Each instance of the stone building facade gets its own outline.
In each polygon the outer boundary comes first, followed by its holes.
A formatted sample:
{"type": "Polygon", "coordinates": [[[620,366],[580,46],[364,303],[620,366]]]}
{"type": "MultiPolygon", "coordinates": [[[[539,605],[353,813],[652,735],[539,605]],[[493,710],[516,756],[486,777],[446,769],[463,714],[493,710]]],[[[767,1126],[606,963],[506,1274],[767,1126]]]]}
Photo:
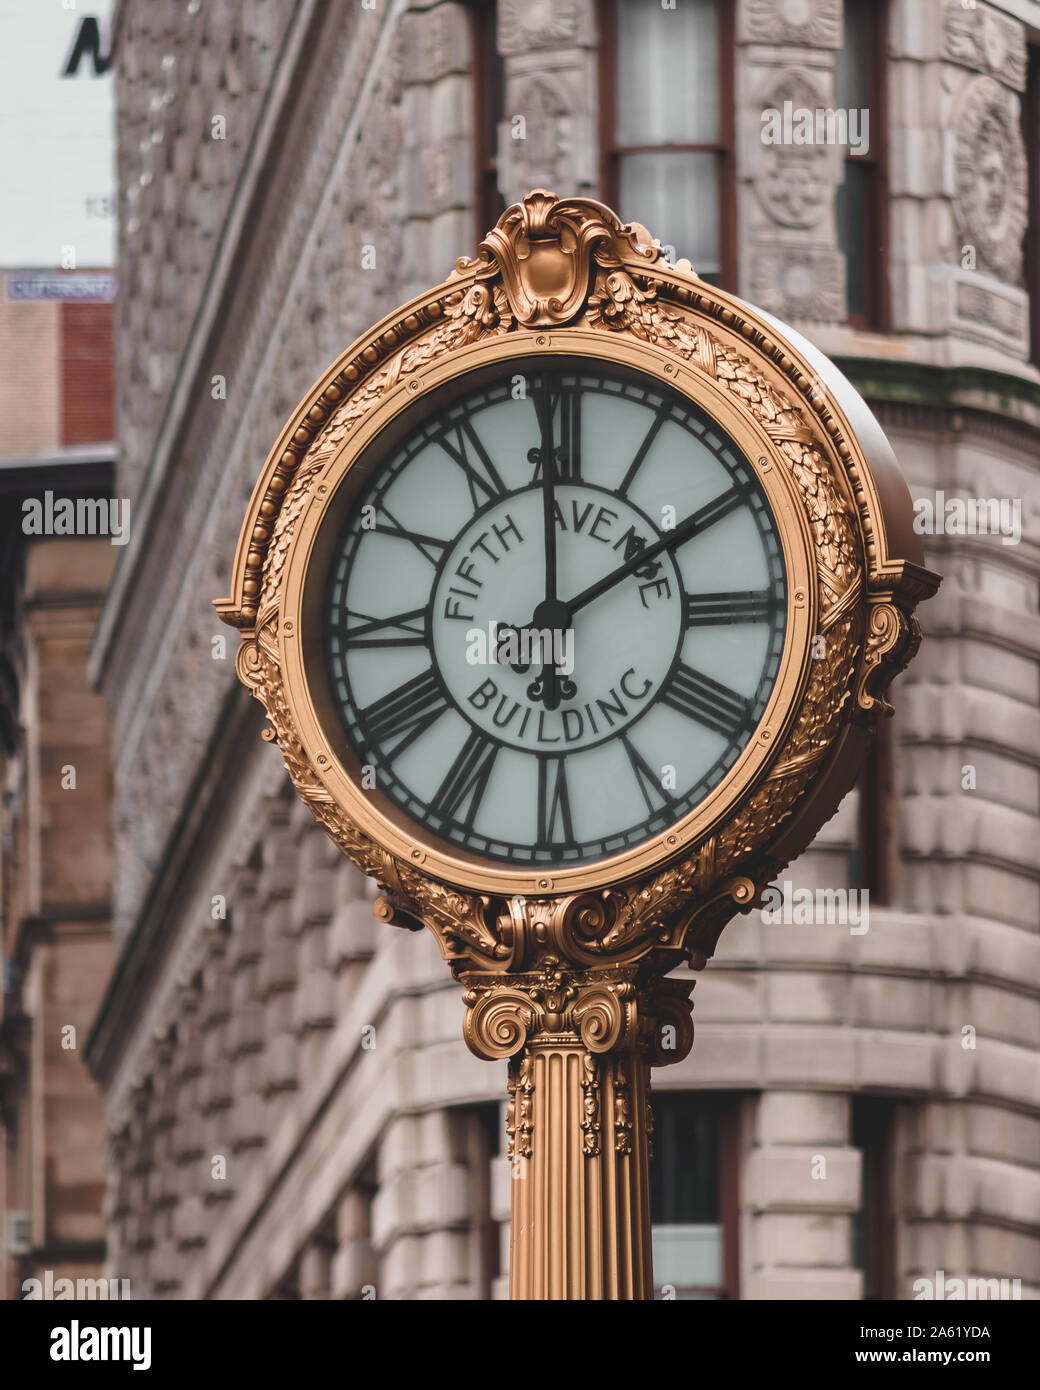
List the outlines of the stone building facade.
{"type": "Polygon", "coordinates": [[[92,674],[112,707],[117,964],[93,1029],[88,1059],[105,1092],[109,1133],[108,1268],[139,1294],[184,1298],[487,1298],[505,1291],[510,1173],[500,1142],[506,1067],[477,1062],[460,1040],[461,1001],[430,940],[376,924],[373,891],[308,818],[233,671],[234,650],[210,606],[225,590],[240,519],[263,460],[295,402],[356,334],[470,253],[501,207],[532,187],[605,198],[731,289],[792,323],[838,361],[880,415],[915,495],[1018,501],[1021,534],[960,534],[949,524],[926,537],[926,561],[946,582],[922,613],[923,651],[896,688],[897,714],[856,791],[787,876],[793,886],[870,891],[869,931],[738,917],[697,986],[693,1054],[657,1077],[656,1274],[665,1297],[914,1298],[935,1276],[1019,1280],[1023,1298],[1040,1295],[1040,961],[1038,619],[1040,13],[1030,0],[677,0],[427,3],[422,0],[121,0],[113,20],[119,118],[118,493],[134,498],[135,525],[109,591],[91,655],[92,674]],[[764,111],[867,111],[867,147],[763,140],[764,111]]]}
{"type": "Polygon", "coordinates": [[[86,1039],[112,967],[110,908],[112,850],[107,708],[87,677],[87,658],[117,552],[107,535],[46,533],[45,498],[72,504],[103,502],[106,516],[113,478],[112,310],[109,273],[45,273],[0,271],[0,416],[5,426],[0,451],[0,945],[3,961],[0,1013],[0,1298],[22,1298],[26,1280],[96,1279],[104,1262],[105,1119],[101,1096],[83,1061],[86,1039]]]}

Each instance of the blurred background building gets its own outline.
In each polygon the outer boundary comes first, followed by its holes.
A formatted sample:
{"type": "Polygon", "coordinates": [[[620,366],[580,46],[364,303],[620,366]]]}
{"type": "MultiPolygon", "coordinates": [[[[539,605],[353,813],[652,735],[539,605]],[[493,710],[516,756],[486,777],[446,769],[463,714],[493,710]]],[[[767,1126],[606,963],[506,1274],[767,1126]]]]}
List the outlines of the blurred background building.
{"type": "Polygon", "coordinates": [[[24,531],[25,503],[78,504],[111,497],[115,459],[113,327],[115,224],[113,81],[107,76],[102,34],[105,4],[90,18],[56,4],[35,6],[4,0],[0,7],[0,185],[6,190],[0,236],[0,916],[4,968],[0,996],[0,1297],[21,1298],[23,1279],[97,1277],[104,1263],[105,1120],[101,1097],[83,1062],[85,1043],[111,967],[111,785],[106,704],[88,679],[87,657],[117,553],[109,538],[88,530],[24,531]]]}
{"type": "MultiPolygon", "coordinates": [[[[132,500],[132,524],[92,639],[89,674],[111,710],[114,966],[91,1032],[87,1058],[106,1098],[108,1271],[143,1298],[490,1298],[506,1291],[510,1173],[501,1142],[506,1070],[472,1058],[460,1038],[461,1002],[431,938],[382,928],[371,916],[372,886],[345,862],[292,793],[276,748],[261,740],[262,712],[234,679],[234,637],[215,619],[249,492],[291,408],[350,340],[407,297],[443,279],[511,202],[534,186],[600,198],[643,224],[708,277],[790,322],[839,362],[882,419],[915,495],[1022,500],[1021,535],[927,535],[926,561],[946,582],[920,615],[926,638],[859,787],[786,878],[801,886],[869,890],[869,931],[735,919],[697,986],[692,1056],[656,1075],[655,1274],[663,1295],[691,1298],[913,1298],[915,1279],[1020,1279],[1022,1297],[1040,1296],[1040,712],[1040,551],[1040,3],[945,0],[511,0],[470,4],[391,0],[117,0],[112,19],[119,181],[115,495],[132,500]],[[762,112],[785,107],[868,112],[867,147],[764,142],[762,112]]],[[[25,990],[3,1036],[23,1049],[45,1023],[25,990]]],[[[5,891],[5,958],[26,913],[5,891]]],[[[9,719],[30,726],[24,694],[9,719]]]]}

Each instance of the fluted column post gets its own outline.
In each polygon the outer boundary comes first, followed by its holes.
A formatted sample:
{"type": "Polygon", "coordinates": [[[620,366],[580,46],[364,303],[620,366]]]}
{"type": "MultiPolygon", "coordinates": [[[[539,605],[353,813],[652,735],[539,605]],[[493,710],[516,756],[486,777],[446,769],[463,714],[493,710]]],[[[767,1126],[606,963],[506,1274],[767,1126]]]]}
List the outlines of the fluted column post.
{"type": "Polygon", "coordinates": [[[647,1114],[650,1069],[639,1051],[599,1055],[587,1051],[578,1037],[545,1035],[530,1043],[510,1066],[510,1088],[515,1105],[528,1106],[527,1124],[518,1141],[514,1133],[510,1283],[512,1299],[651,1299],[653,1288],[650,1242],[649,1154],[647,1114]]]}
{"type": "Polygon", "coordinates": [[[574,965],[548,953],[525,973],[466,972],[464,1037],[473,1052],[484,1058],[509,1057],[508,1140],[513,1181],[510,1285],[511,1299],[639,1300],[653,1298],[649,1177],[650,1135],[650,1066],[684,1057],[693,1043],[688,982],[662,979],[633,966],[608,968],[574,965]]]}

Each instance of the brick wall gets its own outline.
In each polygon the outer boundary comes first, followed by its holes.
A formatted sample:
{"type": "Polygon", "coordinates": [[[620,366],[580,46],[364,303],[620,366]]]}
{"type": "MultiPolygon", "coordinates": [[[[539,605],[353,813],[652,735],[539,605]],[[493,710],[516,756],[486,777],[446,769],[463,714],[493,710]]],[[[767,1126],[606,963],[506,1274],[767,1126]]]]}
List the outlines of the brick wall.
{"type": "Polygon", "coordinates": [[[4,422],[0,451],[5,455],[30,454],[53,447],[59,441],[60,421],[60,383],[57,372],[61,326],[59,305],[52,303],[10,302],[0,294],[0,360],[4,365],[0,377],[0,418],[4,422]]]}
{"type": "Polygon", "coordinates": [[[61,392],[61,443],[66,445],[110,441],[114,436],[113,306],[109,304],[64,303],[60,307],[61,392]]]}

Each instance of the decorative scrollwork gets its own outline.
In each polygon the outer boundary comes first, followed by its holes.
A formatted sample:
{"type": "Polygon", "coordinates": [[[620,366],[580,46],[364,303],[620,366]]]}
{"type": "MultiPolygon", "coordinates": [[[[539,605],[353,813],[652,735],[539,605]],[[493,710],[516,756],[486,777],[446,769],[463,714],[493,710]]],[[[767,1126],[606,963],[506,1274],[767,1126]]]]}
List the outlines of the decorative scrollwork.
{"type": "MultiPolygon", "coordinates": [[[[590,1052],[598,1053],[610,1051],[619,1045],[626,1030],[629,1014],[624,1001],[626,986],[603,985],[585,990],[582,994],[580,1004],[575,1008],[574,1013],[582,1041],[590,1052]]],[[[627,988],[629,994],[634,993],[630,984],[627,988]]]]}
{"type": "Polygon", "coordinates": [[[509,1098],[506,1126],[508,1155],[511,1159],[531,1157],[533,1129],[533,1070],[530,1055],[526,1053],[510,1059],[507,1085],[509,1098]]]}
{"type": "Polygon", "coordinates": [[[668,1065],[683,1060],[692,1049],[694,1038],[694,1026],[691,1013],[692,1003],[689,997],[689,988],[683,981],[666,980],[661,982],[654,998],[652,1026],[648,1041],[647,1059],[652,1066],[668,1065]]]}
{"type": "Polygon", "coordinates": [[[521,991],[499,988],[480,994],[470,990],[463,997],[468,1010],[464,1016],[463,1033],[466,1043],[474,1054],[484,1059],[507,1058],[521,1051],[534,1024],[537,1012],[529,996],[521,991]]]}
{"type": "Polygon", "coordinates": [[[920,643],[920,628],[916,618],[904,612],[892,603],[877,603],[870,607],[865,660],[856,685],[856,698],[859,709],[889,717],[892,713],[892,708],[883,697],[884,690],[898,671],[904,668],[916,653],[920,643]]]}
{"type": "Polygon", "coordinates": [[[632,1151],[632,1138],[633,1120],[627,1059],[618,1056],[614,1068],[614,1129],[615,1151],[620,1155],[629,1155],[632,1151]]]}
{"type": "MultiPolygon", "coordinates": [[[[691,953],[710,954],[719,931],[734,912],[749,907],[778,864],[771,847],[783,825],[788,846],[808,787],[825,772],[843,728],[852,718],[868,724],[886,711],[883,687],[914,653],[919,632],[910,610],[937,584],[933,575],[903,561],[882,570],[883,516],[872,491],[862,486],[863,461],[843,419],[765,320],[696,277],[684,263],[668,265],[660,244],[598,203],[535,190],[504,214],[472,259],[461,259],[445,284],[413,301],[346,355],[302,406],[269,460],[241,534],[232,597],[217,604],[222,617],[244,631],[236,671],[264,708],[296,790],[343,851],[384,886],[386,896],[377,908],[385,920],[412,927],[425,922],[460,980],[481,972],[526,986],[537,962],[539,998],[529,991],[502,1013],[475,998],[467,1013],[469,1033],[482,1055],[511,1056],[537,1016],[565,1029],[574,1023],[573,971],[644,962],[649,980],[691,953]],[[327,788],[312,750],[304,748],[285,690],[282,669],[284,578],[301,519],[320,498],[322,475],[371,412],[401,383],[419,388],[419,375],[461,348],[537,328],[568,325],[654,348],[674,369],[697,373],[725,391],[771,443],[770,467],[783,469],[803,512],[811,546],[814,593],[800,596],[813,610],[826,653],[807,664],[798,700],[756,778],[724,819],[647,871],[598,891],[511,898],[466,890],[396,858],[351,821],[327,788]],[[867,630],[862,612],[868,591],[871,605],[867,630]]],[[[610,1004],[590,1007],[584,1013],[593,1043],[610,1004]]]]}
{"type": "Polygon", "coordinates": [[[584,1052],[581,1057],[582,1079],[582,1115],[581,1126],[583,1133],[583,1150],[586,1155],[592,1157],[600,1153],[600,1068],[596,1057],[588,1052],[584,1052]]]}

